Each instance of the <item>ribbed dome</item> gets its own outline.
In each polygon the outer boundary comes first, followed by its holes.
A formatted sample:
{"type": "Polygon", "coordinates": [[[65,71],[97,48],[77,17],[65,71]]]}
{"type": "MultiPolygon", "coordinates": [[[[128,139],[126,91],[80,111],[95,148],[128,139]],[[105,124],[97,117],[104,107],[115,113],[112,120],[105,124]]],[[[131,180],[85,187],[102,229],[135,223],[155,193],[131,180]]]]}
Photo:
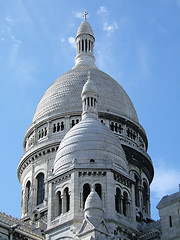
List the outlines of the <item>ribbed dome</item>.
{"type": "Polygon", "coordinates": [[[90,160],[93,159],[94,165],[99,167],[108,165],[109,163],[113,163],[115,167],[122,169],[122,171],[127,172],[128,170],[128,166],[126,160],[125,154],[120,143],[114,134],[103,124],[99,120],[88,118],[83,120],[78,124],[73,127],[65,136],[61,143],[57,152],[54,164],[54,174],[58,173],[68,169],[72,164],[73,161],[77,161],[78,164],[80,164],[80,167],[87,164],[90,164],[90,160]]]}
{"type": "Polygon", "coordinates": [[[89,70],[91,73],[91,77],[98,91],[99,97],[98,112],[103,112],[110,113],[118,115],[123,116],[137,123],[138,123],[138,118],[136,112],[132,103],[130,99],[126,93],[120,85],[112,78],[108,75],[96,68],[87,67],[83,66],[76,66],[75,68],[58,78],[47,90],[41,99],[37,107],[36,111],[34,115],[33,122],[50,116],[54,116],[61,113],[62,114],[74,112],[82,112],[81,93],[84,84],[87,80],[87,75],[89,70]]]}
{"type": "Polygon", "coordinates": [[[80,25],[77,32],[76,37],[76,38],[81,34],[88,34],[94,37],[94,34],[92,29],[90,25],[87,21],[88,20],[84,20],[80,25]]]}

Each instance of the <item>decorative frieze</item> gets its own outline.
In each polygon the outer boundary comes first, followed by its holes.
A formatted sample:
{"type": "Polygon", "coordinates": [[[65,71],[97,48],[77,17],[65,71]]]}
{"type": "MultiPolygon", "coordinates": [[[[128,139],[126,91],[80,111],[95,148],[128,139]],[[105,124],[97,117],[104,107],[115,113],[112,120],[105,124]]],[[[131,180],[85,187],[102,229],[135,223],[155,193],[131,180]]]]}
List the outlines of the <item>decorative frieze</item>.
{"type": "Polygon", "coordinates": [[[114,173],[114,180],[130,188],[132,183],[131,182],[130,180],[121,175],[117,173],[114,173]]]}
{"type": "Polygon", "coordinates": [[[106,172],[104,171],[81,171],[80,173],[79,171],[79,176],[106,176],[106,172]]]}

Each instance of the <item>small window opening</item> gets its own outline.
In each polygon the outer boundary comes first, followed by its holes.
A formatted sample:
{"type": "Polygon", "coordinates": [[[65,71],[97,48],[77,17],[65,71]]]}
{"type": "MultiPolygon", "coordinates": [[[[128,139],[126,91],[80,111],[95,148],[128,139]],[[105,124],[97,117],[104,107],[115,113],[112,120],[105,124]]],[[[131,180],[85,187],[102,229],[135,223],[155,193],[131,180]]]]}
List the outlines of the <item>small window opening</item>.
{"type": "Polygon", "coordinates": [[[90,192],[90,185],[88,184],[84,184],[83,189],[83,207],[84,209],[85,202],[90,192]]]}
{"type": "Polygon", "coordinates": [[[95,184],[95,190],[101,199],[102,199],[102,189],[101,184],[95,184]]]}
{"type": "Polygon", "coordinates": [[[135,180],[135,205],[138,206],[139,206],[139,188],[138,190],[139,184],[139,179],[137,175],[134,176],[135,180]]]}
{"type": "Polygon", "coordinates": [[[57,214],[60,215],[61,215],[62,211],[62,200],[61,193],[59,190],[57,193],[57,214]]]}
{"type": "Polygon", "coordinates": [[[85,50],[87,53],[87,38],[85,41],[85,50]]]}
{"type": "Polygon", "coordinates": [[[80,123],[79,122],[79,119],[76,119],[76,124],[80,123]]]}
{"type": "Polygon", "coordinates": [[[172,227],[172,216],[169,216],[169,226],[172,227]]]}
{"type": "Polygon", "coordinates": [[[75,121],[73,119],[72,122],[72,128],[75,124],[75,121]]]}
{"type": "Polygon", "coordinates": [[[44,135],[47,136],[47,128],[45,126],[45,131],[44,135]]]}
{"type": "Polygon", "coordinates": [[[80,40],[78,44],[79,44],[79,49],[78,53],[80,53],[80,49],[81,51],[80,46],[80,40]]]}
{"type": "Polygon", "coordinates": [[[36,178],[37,180],[37,205],[41,204],[42,203],[43,203],[45,191],[44,180],[44,175],[43,173],[39,173],[36,178]]]}
{"type": "Polygon", "coordinates": [[[90,104],[89,97],[87,98],[88,102],[88,106],[90,106],[90,104]]]}
{"type": "Polygon", "coordinates": [[[128,196],[126,192],[124,192],[123,195],[123,215],[126,216],[127,216],[127,206],[128,196]]]}
{"type": "Polygon", "coordinates": [[[93,108],[93,98],[91,96],[91,105],[93,108]]]}
{"type": "Polygon", "coordinates": [[[116,188],[115,203],[115,208],[118,213],[121,213],[121,192],[119,188],[116,188]]]}
{"type": "Polygon", "coordinates": [[[115,123],[115,127],[114,128],[116,133],[118,130],[117,123],[115,123]]]}
{"type": "Polygon", "coordinates": [[[90,162],[93,163],[96,161],[94,159],[90,159],[90,162]]]}
{"type": "Polygon", "coordinates": [[[82,40],[82,53],[84,50],[84,40],[82,40]]]}
{"type": "Polygon", "coordinates": [[[60,130],[60,125],[58,121],[57,126],[57,132],[61,131],[60,130]]]}
{"type": "Polygon", "coordinates": [[[69,190],[70,189],[66,188],[64,189],[63,200],[63,204],[64,202],[63,207],[64,205],[63,209],[64,207],[64,213],[69,211],[70,209],[70,199],[69,190]]]}
{"type": "Polygon", "coordinates": [[[26,185],[26,211],[27,213],[30,209],[30,205],[31,191],[30,189],[31,185],[30,181],[29,180],[26,185]]]}
{"type": "Polygon", "coordinates": [[[111,121],[110,128],[113,132],[114,130],[114,123],[112,122],[111,121]]]}
{"type": "Polygon", "coordinates": [[[64,124],[65,123],[61,122],[61,131],[65,130],[64,129],[64,124]]]}
{"type": "Polygon", "coordinates": [[[53,127],[53,133],[57,132],[56,131],[56,124],[54,124],[53,127]]]}

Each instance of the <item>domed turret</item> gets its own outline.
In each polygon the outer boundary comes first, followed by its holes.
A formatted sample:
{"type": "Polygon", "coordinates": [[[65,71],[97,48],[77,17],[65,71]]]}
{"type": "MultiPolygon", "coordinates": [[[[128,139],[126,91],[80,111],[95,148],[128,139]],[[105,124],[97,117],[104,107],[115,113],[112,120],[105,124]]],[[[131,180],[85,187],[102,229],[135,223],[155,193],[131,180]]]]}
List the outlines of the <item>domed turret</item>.
{"type": "Polygon", "coordinates": [[[77,50],[77,54],[75,59],[76,63],[75,67],[78,65],[84,65],[93,67],[97,67],[95,65],[95,60],[93,52],[94,44],[95,40],[94,36],[93,31],[90,25],[87,21],[86,18],[87,12],[84,12],[84,20],[80,25],[77,32],[75,40],[76,42],[77,50]]]}
{"type": "Polygon", "coordinates": [[[97,119],[98,118],[97,107],[98,96],[97,89],[94,84],[92,80],[91,81],[90,70],[88,73],[88,79],[83,88],[81,95],[83,107],[82,119],[88,118],[92,117],[97,119]]]}

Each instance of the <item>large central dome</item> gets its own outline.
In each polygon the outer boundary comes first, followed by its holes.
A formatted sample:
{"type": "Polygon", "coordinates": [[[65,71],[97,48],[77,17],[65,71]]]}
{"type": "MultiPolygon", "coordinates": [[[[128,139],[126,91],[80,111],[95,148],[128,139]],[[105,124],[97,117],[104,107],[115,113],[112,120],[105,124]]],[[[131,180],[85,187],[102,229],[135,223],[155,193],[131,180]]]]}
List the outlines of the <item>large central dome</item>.
{"type": "Polygon", "coordinates": [[[64,113],[82,111],[81,98],[81,91],[83,86],[86,81],[88,72],[90,69],[92,77],[97,88],[99,93],[100,99],[98,107],[98,112],[105,112],[114,114],[122,116],[131,120],[134,122],[138,123],[138,118],[136,112],[132,103],[130,99],[126,93],[120,85],[112,78],[108,75],[101,71],[96,68],[85,66],[76,66],[75,68],[61,76],[49,87],[43,96],[38,105],[34,116],[33,121],[36,121],[46,117],[56,115],[59,113],[64,113]]]}
{"type": "Polygon", "coordinates": [[[92,29],[89,23],[85,19],[81,24],[77,32],[76,39],[77,52],[76,59],[76,63],[74,68],[57,79],[47,90],[44,95],[41,99],[37,107],[33,120],[33,122],[41,120],[48,117],[54,116],[60,113],[63,114],[75,112],[81,113],[81,90],[87,78],[87,73],[90,69],[92,77],[97,88],[99,93],[100,99],[98,112],[109,113],[124,117],[138,124],[138,118],[136,112],[132,103],[130,99],[126,93],[120,85],[112,78],[108,75],[98,69],[95,64],[95,60],[93,52],[94,43],[95,39],[92,29]]]}

